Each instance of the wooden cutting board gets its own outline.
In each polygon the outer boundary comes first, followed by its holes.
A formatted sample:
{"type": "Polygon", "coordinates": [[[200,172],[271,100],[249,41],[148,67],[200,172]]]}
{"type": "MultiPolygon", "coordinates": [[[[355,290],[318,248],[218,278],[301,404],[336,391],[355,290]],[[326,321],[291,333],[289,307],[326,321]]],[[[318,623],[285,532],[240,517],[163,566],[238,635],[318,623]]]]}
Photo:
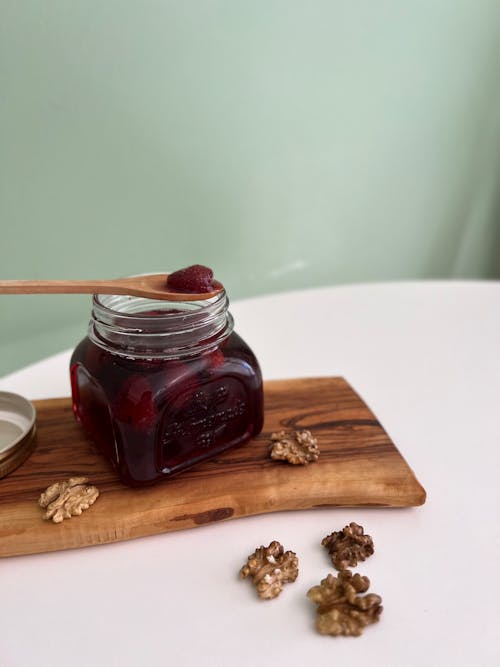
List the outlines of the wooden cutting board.
{"type": "Polygon", "coordinates": [[[37,412],[38,444],[32,456],[18,469],[0,481],[0,553],[2,557],[67,549],[112,542],[203,525],[213,522],[269,512],[332,506],[415,506],[425,502],[426,493],[378,420],[343,378],[316,378],[273,381],[265,383],[265,421],[263,433],[248,443],[151,487],[135,490],[121,485],[114,471],[94,448],[73,418],[70,398],[35,401],[37,412]],[[57,524],[44,520],[37,502],[40,494],[51,483],[84,474],[102,493],[93,506],[81,515],[57,524]],[[282,429],[310,429],[317,438],[321,454],[318,462],[303,467],[271,460],[268,455],[270,433],[282,429]]]}

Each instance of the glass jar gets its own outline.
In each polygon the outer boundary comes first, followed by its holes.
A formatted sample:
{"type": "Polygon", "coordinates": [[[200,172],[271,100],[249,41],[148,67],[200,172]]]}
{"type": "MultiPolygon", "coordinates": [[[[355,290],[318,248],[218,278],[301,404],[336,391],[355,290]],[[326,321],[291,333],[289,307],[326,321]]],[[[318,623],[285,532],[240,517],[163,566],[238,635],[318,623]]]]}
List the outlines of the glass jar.
{"type": "Polygon", "coordinates": [[[245,442],[261,431],[263,422],[263,394],[261,372],[255,356],[247,345],[233,330],[233,319],[228,310],[228,298],[223,291],[211,299],[192,302],[169,302],[127,296],[95,295],[88,334],[75,349],[70,364],[73,408],[76,418],[100,450],[116,468],[123,483],[135,486],[152,483],[245,442]]]}

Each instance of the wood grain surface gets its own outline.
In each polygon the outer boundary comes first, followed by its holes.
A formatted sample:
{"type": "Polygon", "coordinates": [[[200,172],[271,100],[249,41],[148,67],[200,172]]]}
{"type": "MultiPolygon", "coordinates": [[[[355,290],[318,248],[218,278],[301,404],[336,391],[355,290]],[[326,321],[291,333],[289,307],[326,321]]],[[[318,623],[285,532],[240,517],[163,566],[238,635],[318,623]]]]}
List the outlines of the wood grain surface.
{"type": "Polygon", "coordinates": [[[312,378],[266,382],[265,387],[265,420],[263,433],[248,443],[151,487],[140,489],[127,488],[120,483],[114,471],[94,448],[73,418],[70,398],[37,401],[37,447],[29,459],[18,469],[0,481],[0,553],[2,557],[59,550],[101,544],[203,525],[216,521],[269,512],[331,506],[416,506],[425,502],[425,491],[377,419],[343,378],[312,378]],[[96,503],[81,516],[55,524],[44,520],[37,502],[40,494],[50,483],[85,474],[102,492],[96,503]],[[270,433],[281,429],[310,429],[317,438],[321,453],[319,461],[307,466],[295,466],[271,460],[268,455],[270,433]]]}

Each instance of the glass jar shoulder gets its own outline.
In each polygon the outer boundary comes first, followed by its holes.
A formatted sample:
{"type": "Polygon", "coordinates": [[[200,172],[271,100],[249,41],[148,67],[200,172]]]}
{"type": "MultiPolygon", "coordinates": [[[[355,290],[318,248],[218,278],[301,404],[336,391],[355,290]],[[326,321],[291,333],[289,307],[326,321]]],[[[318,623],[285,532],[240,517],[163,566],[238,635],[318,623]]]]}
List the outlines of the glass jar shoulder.
{"type": "Polygon", "coordinates": [[[185,386],[197,381],[228,375],[240,377],[244,382],[261,383],[261,371],[255,355],[243,339],[234,330],[227,339],[213,349],[200,355],[178,359],[142,359],[117,355],[99,347],[88,338],[83,339],[75,349],[71,361],[71,366],[77,364],[84,367],[88,374],[97,381],[107,395],[111,398],[133,384],[138,383],[142,386],[146,380],[153,395],[159,399],[164,393],[173,391],[176,386],[185,386]]]}
{"type": "Polygon", "coordinates": [[[229,337],[225,340],[221,346],[221,350],[226,360],[232,362],[239,363],[247,365],[251,368],[260,371],[259,365],[256,356],[248,345],[237,332],[233,331],[229,337]]]}

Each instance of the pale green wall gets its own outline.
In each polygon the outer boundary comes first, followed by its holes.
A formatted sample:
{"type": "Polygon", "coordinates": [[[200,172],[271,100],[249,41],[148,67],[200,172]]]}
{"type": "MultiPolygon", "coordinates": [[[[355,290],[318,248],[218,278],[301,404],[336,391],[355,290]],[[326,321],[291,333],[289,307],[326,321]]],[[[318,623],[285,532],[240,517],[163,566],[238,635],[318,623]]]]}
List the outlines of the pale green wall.
{"type": "MultiPolygon", "coordinates": [[[[174,268],[197,261],[214,266],[234,297],[328,283],[431,277],[490,277],[499,276],[500,88],[500,3],[496,0],[361,1],[235,0],[0,0],[0,278],[113,276],[174,268]]],[[[86,327],[90,300],[85,297],[4,297],[0,297],[0,374],[74,344],[86,327]]]]}

